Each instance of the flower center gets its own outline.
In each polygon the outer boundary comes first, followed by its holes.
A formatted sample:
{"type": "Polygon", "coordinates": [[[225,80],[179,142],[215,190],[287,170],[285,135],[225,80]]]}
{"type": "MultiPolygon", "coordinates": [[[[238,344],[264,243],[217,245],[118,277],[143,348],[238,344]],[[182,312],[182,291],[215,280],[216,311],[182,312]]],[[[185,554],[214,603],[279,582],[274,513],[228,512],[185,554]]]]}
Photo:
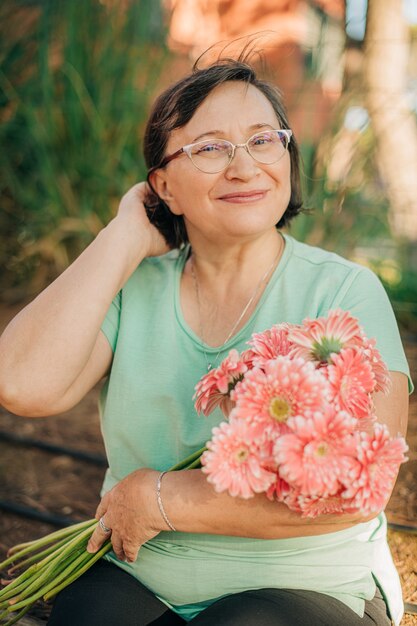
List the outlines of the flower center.
{"type": "Polygon", "coordinates": [[[243,463],[248,458],[249,454],[249,452],[247,448],[241,448],[236,451],[236,455],[235,455],[237,463],[243,463]]]}
{"type": "Polygon", "coordinates": [[[329,337],[323,336],[319,342],[314,342],[312,348],[312,354],[315,359],[321,362],[329,362],[330,356],[333,353],[339,353],[343,347],[343,343],[337,338],[333,337],[329,337]]]}
{"type": "Polygon", "coordinates": [[[323,442],[316,447],[316,455],[320,457],[322,457],[326,456],[328,449],[327,443],[323,442]]]}
{"type": "Polygon", "coordinates": [[[287,401],[283,397],[277,396],[271,399],[269,406],[269,412],[272,418],[281,423],[285,422],[291,414],[291,408],[287,401]]]}

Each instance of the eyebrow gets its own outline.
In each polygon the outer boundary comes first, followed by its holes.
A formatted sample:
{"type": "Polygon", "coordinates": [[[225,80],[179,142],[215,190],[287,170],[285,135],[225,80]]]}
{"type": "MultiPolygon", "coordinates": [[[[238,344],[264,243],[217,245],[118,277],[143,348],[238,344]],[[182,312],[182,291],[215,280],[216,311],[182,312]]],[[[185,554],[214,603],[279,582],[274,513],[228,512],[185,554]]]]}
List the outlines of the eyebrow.
{"type": "MultiPolygon", "coordinates": [[[[220,130],[211,130],[203,133],[193,139],[191,143],[194,143],[200,140],[209,135],[212,136],[225,135],[224,131],[220,130]]],[[[267,127],[271,129],[271,130],[275,130],[275,127],[268,123],[262,123],[264,122],[260,123],[257,123],[253,124],[248,127],[248,130],[255,130],[267,127]]]]}

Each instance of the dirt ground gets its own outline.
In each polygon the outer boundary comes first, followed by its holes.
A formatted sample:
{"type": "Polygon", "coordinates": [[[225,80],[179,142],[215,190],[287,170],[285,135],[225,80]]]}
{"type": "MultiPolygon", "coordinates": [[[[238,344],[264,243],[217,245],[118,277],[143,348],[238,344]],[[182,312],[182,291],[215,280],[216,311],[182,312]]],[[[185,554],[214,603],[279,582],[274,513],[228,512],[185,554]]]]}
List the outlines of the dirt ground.
{"type": "MultiPolygon", "coordinates": [[[[55,530],[55,526],[8,512],[3,508],[8,501],[43,512],[78,520],[93,517],[104,472],[104,467],[85,460],[74,458],[64,453],[54,453],[5,441],[4,434],[12,434],[90,453],[104,455],[97,410],[98,388],[96,388],[74,409],[59,416],[32,420],[14,416],[0,406],[0,502],[3,506],[0,510],[0,561],[9,546],[38,537],[55,530]]],[[[412,526],[417,530],[417,398],[415,394],[410,401],[410,416],[407,440],[409,447],[409,461],[403,465],[387,511],[389,521],[412,526]]],[[[394,560],[400,574],[405,601],[417,603],[417,534],[406,533],[390,530],[389,539],[394,560]]],[[[414,380],[417,381],[417,339],[404,337],[404,343],[414,380]]],[[[11,317],[17,312],[18,307],[4,307],[0,308],[0,332],[11,317]]],[[[400,626],[417,626],[417,615],[406,614],[400,626]]],[[[46,614],[47,608],[40,606],[32,614],[41,616],[46,614]]]]}

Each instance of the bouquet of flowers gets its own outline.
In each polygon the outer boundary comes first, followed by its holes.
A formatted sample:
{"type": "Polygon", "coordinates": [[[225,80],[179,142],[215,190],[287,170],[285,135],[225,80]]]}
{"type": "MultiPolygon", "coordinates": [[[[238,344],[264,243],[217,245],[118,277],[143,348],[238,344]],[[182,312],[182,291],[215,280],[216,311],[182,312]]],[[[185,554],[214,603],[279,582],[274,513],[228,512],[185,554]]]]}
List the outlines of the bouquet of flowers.
{"type": "MultiPolygon", "coordinates": [[[[233,349],[218,367],[208,372],[196,385],[194,398],[197,412],[208,416],[218,405],[228,419],[213,429],[213,436],[206,446],[174,466],[171,470],[189,469],[201,466],[217,492],[228,491],[231,495],[246,498],[262,492],[305,517],[359,511],[365,515],[382,509],[392,489],[399,466],[406,458],[407,445],[402,437],[391,437],[386,427],[377,422],[372,397],[375,392],[388,393],[390,381],[387,369],[372,339],[368,339],[356,320],[347,312],[335,309],[326,317],[304,320],[301,325],[279,324],[250,338],[248,349],[241,354],[233,349]]],[[[5,586],[0,592],[0,623],[12,626],[40,598],[48,600],[82,574],[112,547],[108,539],[97,554],[86,552],[87,543],[98,522],[89,520],[34,541],[11,548],[7,560],[0,564],[0,571],[12,565],[8,572],[12,579],[2,581],[5,586]]]]}
{"type": "Polygon", "coordinates": [[[202,456],[202,470],[218,492],[227,491],[233,496],[247,498],[262,492],[306,517],[347,512],[360,512],[364,515],[380,511],[390,495],[400,464],[405,461],[406,443],[402,437],[391,437],[386,426],[377,422],[372,398],[375,392],[387,393],[390,385],[389,374],[373,339],[368,339],[356,319],[348,312],[338,309],[329,312],[328,316],[315,319],[305,319],[301,325],[279,324],[251,338],[248,349],[241,354],[233,349],[217,368],[208,372],[196,386],[195,403],[198,412],[208,416],[218,405],[228,419],[213,429],[213,436],[202,456]]]}

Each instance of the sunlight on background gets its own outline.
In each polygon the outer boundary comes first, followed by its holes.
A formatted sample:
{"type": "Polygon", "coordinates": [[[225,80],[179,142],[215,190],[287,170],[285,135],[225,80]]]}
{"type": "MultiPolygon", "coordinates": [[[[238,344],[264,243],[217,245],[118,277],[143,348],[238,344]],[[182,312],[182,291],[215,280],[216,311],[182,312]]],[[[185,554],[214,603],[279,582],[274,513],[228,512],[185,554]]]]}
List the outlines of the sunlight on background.
{"type": "MultiPolygon", "coordinates": [[[[349,37],[358,40],[363,40],[365,34],[366,20],[367,0],[346,0],[346,32],[349,37]]],[[[403,0],[403,9],[405,18],[409,24],[417,24],[417,0],[403,0]]]]}

